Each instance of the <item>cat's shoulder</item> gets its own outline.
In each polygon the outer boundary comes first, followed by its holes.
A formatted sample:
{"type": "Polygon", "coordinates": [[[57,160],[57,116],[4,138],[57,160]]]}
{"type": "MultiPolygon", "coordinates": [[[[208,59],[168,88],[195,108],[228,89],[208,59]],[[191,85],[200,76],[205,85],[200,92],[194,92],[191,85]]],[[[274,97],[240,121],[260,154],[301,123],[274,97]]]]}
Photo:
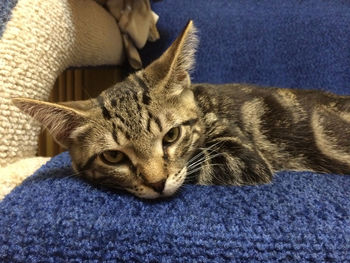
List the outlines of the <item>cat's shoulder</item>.
{"type": "Polygon", "coordinates": [[[232,97],[232,96],[244,98],[248,98],[258,96],[262,96],[270,94],[276,92],[277,88],[271,87],[263,87],[253,84],[237,83],[215,84],[207,83],[197,83],[192,85],[192,89],[194,93],[197,97],[200,96],[227,96],[232,97]]]}

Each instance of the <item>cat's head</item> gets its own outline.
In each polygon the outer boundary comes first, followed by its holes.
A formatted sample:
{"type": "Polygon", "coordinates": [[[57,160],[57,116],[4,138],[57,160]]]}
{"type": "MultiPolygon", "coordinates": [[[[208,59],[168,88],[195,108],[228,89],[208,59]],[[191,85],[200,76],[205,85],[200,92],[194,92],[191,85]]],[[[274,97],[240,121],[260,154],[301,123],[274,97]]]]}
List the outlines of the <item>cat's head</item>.
{"type": "Polygon", "coordinates": [[[43,124],[60,144],[69,149],[74,169],[79,172],[83,172],[90,179],[112,187],[122,188],[140,197],[147,198],[157,198],[174,194],[183,183],[186,177],[188,161],[196,150],[202,143],[203,126],[190,84],[189,70],[192,68],[197,40],[193,24],[191,20],[181,34],[160,58],[156,60],[143,70],[131,75],[124,81],[117,84],[101,93],[97,98],[85,101],[70,102],[57,104],[21,98],[13,99],[14,104],[43,124]]]}

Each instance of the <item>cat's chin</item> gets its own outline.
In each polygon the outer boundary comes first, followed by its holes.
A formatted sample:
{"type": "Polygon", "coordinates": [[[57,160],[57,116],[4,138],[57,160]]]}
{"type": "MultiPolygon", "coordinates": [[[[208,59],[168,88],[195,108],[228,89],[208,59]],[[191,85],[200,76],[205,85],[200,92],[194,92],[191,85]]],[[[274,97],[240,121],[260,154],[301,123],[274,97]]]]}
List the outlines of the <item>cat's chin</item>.
{"type": "Polygon", "coordinates": [[[167,197],[172,195],[181,187],[185,180],[187,172],[187,167],[185,167],[177,173],[172,175],[168,177],[167,181],[166,181],[164,189],[161,195],[167,197]]]}
{"type": "Polygon", "coordinates": [[[165,185],[164,189],[162,193],[159,193],[153,190],[152,188],[145,186],[140,187],[136,190],[130,189],[126,189],[130,192],[138,197],[146,199],[154,199],[172,196],[172,195],[176,193],[179,188],[181,187],[184,182],[186,177],[187,169],[185,166],[184,168],[177,173],[169,176],[165,184],[165,185]]]}

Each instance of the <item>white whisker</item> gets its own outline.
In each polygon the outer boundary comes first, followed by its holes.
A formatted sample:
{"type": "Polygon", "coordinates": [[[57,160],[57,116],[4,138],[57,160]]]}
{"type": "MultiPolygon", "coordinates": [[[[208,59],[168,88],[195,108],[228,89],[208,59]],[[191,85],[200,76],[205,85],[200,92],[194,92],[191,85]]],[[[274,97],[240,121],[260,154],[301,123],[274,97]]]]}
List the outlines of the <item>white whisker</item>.
{"type": "Polygon", "coordinates": [[[70,178],[74,177],[79,176],[89,170],[83,170],[85,171],[81,171],[66,175],[61,178],[70,178]]]}
{"type": "Polygon", "coordinates": [[[202,156],[206,153],[209,154],[220,149],[221,146],[220,146],[215,149],[213,148],[215,147],[219,144],[223,142],[218,142],[208,147],[204,148],[198,148],[202,151],[200,152],[194,156],[188,161],[189,163],[194,161],[201,157],[202,156]]]}
{"type": "Polygon", "coordinates": [[[223,153],[216,153],[218,154],[211,155],[208,157],[204,159],[205,158],[200,159],[193,163],[189,163],[187,166],[188,169],[190,169],[200,165],[205,162],[207,162],[211,160],[216,157],[223,155],[225,154],[223,153]]]}
{"type": "Polygon", "coordinates": [[[201,166],[189,171],[186,175],[186,177],[187,177],[203,169],[204,168],[219,166],[223,166],[225,164],[207,164],[202,166],[201,166]]]}

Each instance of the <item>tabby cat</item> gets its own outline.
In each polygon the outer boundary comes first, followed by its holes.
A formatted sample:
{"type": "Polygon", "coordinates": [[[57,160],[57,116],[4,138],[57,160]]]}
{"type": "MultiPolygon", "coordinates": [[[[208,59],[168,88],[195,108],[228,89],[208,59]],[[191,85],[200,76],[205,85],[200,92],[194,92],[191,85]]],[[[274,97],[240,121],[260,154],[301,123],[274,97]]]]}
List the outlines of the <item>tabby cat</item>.
{"type": "Polygon", "coordinates": [[[102,184],[126,190],[142,198],[155,198],[173,195],[185,182],[196,183],[203,185],[220,184],[225,185],[251,185],[271,182],[273,172],[284,170],[304,170],[327,173],[350,174],[350,96],[339,96],[319,91],[290,89],[264,88],[251,85],[235,84],[214,85],[210,84],[191,84],[189,74],[194,62],[194,54],[197,41],[194,24],[190,21],[181,34],[162,56],[147,67],[131,75],[125,80],[102,92],[96,99],[56,104],[23,98],[13,99],[13,103],[47,127],[57,141],[69,149],[74,169],[89,179],[102,184]]]}

